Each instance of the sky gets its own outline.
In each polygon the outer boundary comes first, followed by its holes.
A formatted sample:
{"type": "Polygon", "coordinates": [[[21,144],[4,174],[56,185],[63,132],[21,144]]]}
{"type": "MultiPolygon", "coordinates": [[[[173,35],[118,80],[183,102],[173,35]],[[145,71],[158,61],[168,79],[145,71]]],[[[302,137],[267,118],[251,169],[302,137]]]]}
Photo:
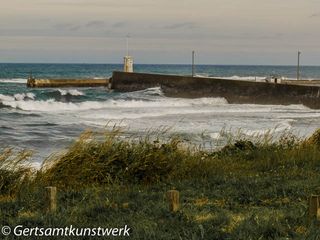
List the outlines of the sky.
{"type": "Polygon", "coordinates": [[[320,0],[314,0],[0,0],[0,62],[73,63],[121,63],[126,52],[126,36],[129,35],[129,50],[136,63],[154,64],[158,63],[183,64],[190,63],[192,50],[196,51],[196,62],[200,64],[239,64],[296,65],[298,49],[302,52],[301,61],[303,65],[320,65],[320,0]]]}

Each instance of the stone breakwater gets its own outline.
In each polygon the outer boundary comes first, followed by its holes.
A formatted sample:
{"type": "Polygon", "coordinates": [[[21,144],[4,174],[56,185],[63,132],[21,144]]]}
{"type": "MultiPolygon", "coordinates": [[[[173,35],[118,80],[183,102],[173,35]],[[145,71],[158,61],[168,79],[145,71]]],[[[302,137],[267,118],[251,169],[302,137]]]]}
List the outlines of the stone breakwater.
{"type": "Polygon", "coordinates": [[[107,87],[109,83],[109,79],[39,79],[29,78],[27,82],[27,86],[30,87],[36,88],[57,87],[104,87],[102,86],[107,87]]]}
{"type": "Polygon", "coordinates": [[[113,72],[111,80],[111,88],[117,91],[124,92],[136,91],[154,87],[161,87],[165,95],[169,97],[197,98],[204,97],[224,97],[229,103],[242,104],[272,104],[279,105],[302,104],[313,109],[320,109],[320,86],[311,86],[282,83],[273,83],[231,80],[215,78],[191,77],[186,76],[166,75],[157,74],[137,73],[113,72]]]}

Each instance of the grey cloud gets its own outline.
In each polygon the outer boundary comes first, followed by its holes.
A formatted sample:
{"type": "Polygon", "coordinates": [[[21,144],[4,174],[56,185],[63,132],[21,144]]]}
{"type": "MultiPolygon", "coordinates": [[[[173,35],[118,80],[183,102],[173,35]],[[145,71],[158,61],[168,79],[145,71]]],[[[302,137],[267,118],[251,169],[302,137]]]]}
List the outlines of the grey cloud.
{"type": "MultiPolygon", "coordinates": [[[[46,0],[48,1],[42,0],[33,0],[36,1],[38,5],[39,4],[45,5],[62,6],[68,6],[75,7],[80,6],[91,7],[95,6],[100,7],[123,7],[123,1],[115,2],[116,1],[100,0],[46,0]]],[[[145,0],[143,1],[133,1],[127,0],[129,1],[124,1],[126,6],[129,7],[142,7],[147,5],[148,6],[154,6],[156,1],[145,0]]]]}
{"type": "Polygon", "coordinates": [[[113,24],[112,27],[115,28],[121,28],[126,26],[128,24],[125,22],[117,22],[113,24]]]}
{"type": "Polygon", "coordinates": [[[320,13],[315,13],[309,16],[311,18],[320,17],[320,13]]]}
{"type": "Polygon", "coordinates": [[[246,33],[242,33],[237,35],[232,35],[228,37],[225,38],[228,39],[226,38],[235,39],[250,39],[263,40],[267,40],[282,39],[285,35],[282,33],[275,33],[265,34],[250,32],[252,33],[247,32],[246,33]]]}
{"type": "Polygon", "coordinates": [[[96,21],[91,21],[86,24],[86,27],[90,28],[91,27],[97,28],[102,27],[106,26],[105,25],[105,22],[104,21],[94,20],[96,21]]]}
{"type": "Polygon", "coordinates": [[[71,27],[68,29],[71,31],[76,31],[80,29],[81,27],[77,25],[75,25],[71,27]]]}
{"type": "Polygon", "coordinates": [[[65,24],[58,24],[54,25],[54,29],[55,28],[59,30],[62,30],[75,31],[79,30],[81,27],[82,26],[68,23],[63,23],[65,24]]]}
{"type": "Polygon", "coordinates": [[[178,23],[164,26],[165,29],[191,29],[196,27],[196,24],[193,22],[185,22],[181,23],[178,23]]]}

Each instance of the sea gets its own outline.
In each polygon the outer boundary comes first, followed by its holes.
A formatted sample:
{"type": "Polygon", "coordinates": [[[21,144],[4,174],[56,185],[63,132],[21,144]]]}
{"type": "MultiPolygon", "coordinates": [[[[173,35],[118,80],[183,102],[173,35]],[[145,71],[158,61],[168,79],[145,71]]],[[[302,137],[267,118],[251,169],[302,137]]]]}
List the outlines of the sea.
{"type": "MultiPolygon", "coordinates": [[[[27,78],[31,74],[36,78],[103,78],[110,77],[113,71],[122,71],[122,64],[0,64],[0,148],[12,147],[18,150],[23,149],[33,150],[34,154],[32,160],[35,165],[39,164],[50,155],[65,149],[77,139],[82,132],[89,129],[95,131],[104,131],[114,127],[121,128],[125,138],[127,136],[140,138],[148,134],[156,134],[160,132],[167,136],[178,135],[187,142],[205,148],[217,148],[223,146],[233,137],[253,137],[269,135],[280,135],[289,133],[301,137],[307,137],[320,127],[320,110],[314,110],[302,105],[291,105],[287,106],[277,105],[231,104],[223,98],[203,98],[193,99],[173,98],[165,97],[160,88],[152,88],[134,92],[120,93],[102,88],[46,88],[32,89],[26,87],[27,78]]],[[[255,81],[262,81],[271,75],[281,76],[288,79],[294,79],[296,75],[296,66],[257,66],[197,65],[195,71],[198,76],[213,77],[223,77],[241,81],[247,79],[255,81]]],[[[192,69],[190,65],[169,65],[135,64],[134,72],[156,73],[182,75],[190,75],[192,69]]],[[[301,66],[301,79],[320,79],[320,66],[301,66]]]]}

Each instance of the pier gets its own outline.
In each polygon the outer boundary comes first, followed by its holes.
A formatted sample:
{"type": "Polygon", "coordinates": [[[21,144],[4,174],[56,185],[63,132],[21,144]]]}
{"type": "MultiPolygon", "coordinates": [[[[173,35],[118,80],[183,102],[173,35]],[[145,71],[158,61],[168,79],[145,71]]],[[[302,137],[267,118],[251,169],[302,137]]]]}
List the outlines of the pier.
{"type": "Polygon", "coordinates": [[[228,79],[170,75],[143,73],[123,72],[114,71],[110,79],[40,79],[28,78],[27,87],[41,88],[52,87],[107,87],[119,92],[129,92],[142,90],[154,87],[160,87],[166,96],[170,97],[189,98],[214,97],[223,97],[231,104],[252,104],[279,105],[302,104],[313,109],[320,109],[320,80],[282,80],[281,83],[271,82],[265,82],[243,81],[228,79]]]}
{"type": "Polygon", "coordinates": [[[320,86],[320,80],[282,80],[282,83],[285,84],[301,85],[308,86],[320,86]]]}
{"type": "Polygon", "coordinates": [[[320,86],[314,86],[284,83],[274,83],[232,80],[215,78],[210,78],[186,76],[168,75],[139,73],[113,72],[111,80],[111,88],[116,91],[125,92],[142,90],[154,87],[160,87],[166,96],[171,97],[193,98],[210,97],[223,97],[231,104],[266,104],[279,105],[302,104],[313,109],[320,109],[320,86]]]}
{"type": "Polygon", "coordinates": [[[110,80],[108,79],[41,79],[29,78],[27,82],[27,86],[29,87],[36,88],[46,88],[53,87],[51,88],[58,87],[108,87],[110,80]]]}

